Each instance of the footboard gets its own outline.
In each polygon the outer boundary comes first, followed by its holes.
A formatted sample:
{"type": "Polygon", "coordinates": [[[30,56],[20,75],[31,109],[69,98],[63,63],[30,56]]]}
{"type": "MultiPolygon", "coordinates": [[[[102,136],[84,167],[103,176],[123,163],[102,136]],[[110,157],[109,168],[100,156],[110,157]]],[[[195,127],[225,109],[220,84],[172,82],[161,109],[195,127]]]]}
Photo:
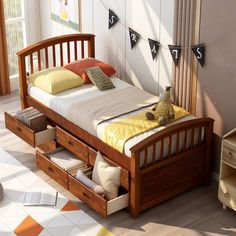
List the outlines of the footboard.
{"type": "Polygon", "coordinates": [[[156,204],[166,200],[200,184],[207,184],[209,180],[211,165],[211,157],[213,126],[213,120],[209,118],[204,118],[200,119],[196,119],[183,122],[168,127],[144,140],[131,148],[132,155],[131,166],[131,193],[130,206],[132,215],[136,216],[142,211],[151,207],[156,204]]]}

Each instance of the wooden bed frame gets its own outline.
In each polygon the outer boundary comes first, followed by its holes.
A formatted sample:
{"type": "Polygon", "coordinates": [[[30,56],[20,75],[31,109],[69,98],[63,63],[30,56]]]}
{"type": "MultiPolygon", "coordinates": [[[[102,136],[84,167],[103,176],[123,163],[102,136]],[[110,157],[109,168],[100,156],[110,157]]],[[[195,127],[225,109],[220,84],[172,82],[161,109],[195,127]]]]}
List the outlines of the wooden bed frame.
{"type": "Polygon", "coordinates": [[[19,69],[20,89],[21,105],[22,109],[30,106],[34,107],[43,113],[57,125],[83,141],[83,142],[106,155],[109,159],[129,172],[129,191],[130,195],[129,204],[129,209],[133,217],[137,217],[143,211],[157,204],[175,196],[201,184],[207,184],[209,180],[211,168],[212,143],[213,129],[213,119],[209,118],[201,118],[187,121],[176,124],[164,129],[157,133],[152,135],[131,148],[132,157],[128,157],[109,146],[96,137],[90,134],[47,107],[27,94],[27,74],[35,72],[34,63],[36,59],[37,71],[52,66],[62,66],[66,63],[76,59],[87,57],[95,57],[95,47],[94,40],[95,36],[90,34],[74,34],[51,38],[28,47],[17,53],[18,57],[19,69]],[[151,147],[153,160],[150,165],[147,161],[147,152],[151,147]],[[184,150],[180,150],[179,146],[180,140],[180,135],[184,135],[184,150]],[[156,147],[157,142],[162,143],[159,152],[160,160],[156,161],[157,152],[156,147]],[[164,156],[164,140],[168,140],[168,156],[164,156]],[[140,168],[140,156],[143,151],[144,155],[144,166],[140,168]],[[188,147],[187,140],[187,133],[191,132],[191,143],[188,147]],[[197,145],[194,144],[194,134],[199,136],[197,145]],[[174,144],[176,148],[175,154],[170,153],[174,144]],[[204,139],[200,138],[204,133],[204,139]],[[173,138],[174,134],[176,138],[173,138]]]}

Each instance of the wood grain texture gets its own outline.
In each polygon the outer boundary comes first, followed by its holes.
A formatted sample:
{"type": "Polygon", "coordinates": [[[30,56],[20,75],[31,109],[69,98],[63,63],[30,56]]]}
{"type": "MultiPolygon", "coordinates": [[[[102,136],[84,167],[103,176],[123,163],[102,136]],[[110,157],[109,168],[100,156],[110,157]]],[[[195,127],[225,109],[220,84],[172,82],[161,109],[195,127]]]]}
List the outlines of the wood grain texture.
{"type": "Polygon", "coordinates": [[[5,120],[6,128],[7,128],[23,140],[29,144],[33,147],[35,147],[35,132],[20,122],[13,116],[12,116],[6,112],[5,113],[5,120]]]}
{"type": "Polygon", "coordinates": [[[36,161],[38,168],[39,168],[45,172],[48,175],[55,180],[65,188],[68,189],[68,176],[66,172],[58,166],[52,162],[47,158],[46,154],[43,154],[37,151],[36,152],[36,161]]]}
{"type": "Polygon", "coordinates": [[[102,217],[106,217],[107,215],[107,201],[103,198],[96,194],[90,189],[86,187],[86,186],[82,184],[77,180],[71,176],[69,176],[69,191],[70,191],[76,196],[91,207],[93,209],[99,213],[102,217]]]}
{"type": "Polygon", "coordinates": [[[89,162],[88,157],[88,149],[87,145],[86,145],[78,139],[73,136],[59,127],[57,127],[56,130],[56,138],[57,142],[67,149],[73,153],[82,160],[88,163],[89,162]]]}
{"type": "Polygon", "coordinates": [[[130,215],[127,210],[122,210],[112,215],[105,219],[101,217],[93,210],[60,185],[58,183],[36,167],[35,155],[35,151],[32,147],[5,128],[4,119],[4,111],[8,111],[11,115],[20,109],[19,93],[15,92],[10,95],[4,96],[0,98],[0,147],[2,148],[54,188],[68,198],[88,214],[106,227],[116,235],[127,236],[147,236],[160,235],[171,236],[175,235],[188,236],[197,236],[201,235],[208,236],[234,236],[236,232],[235,219],[235,212],[229,209],[222,210],[222,205],[217,199],[217,184],[212,181],[212,185],[199,187],[178,196],[146,211],[142,214],[137,219],[133,219],[130,215]]]}
{"type": "MultiPolygon", "coordinates": [[[[62,138],[58,137],[63,145],[75,151],[76,146],[82,147],[82,152],[77,154],[84,158],[88,157],[88,151],[85,146],[89,146],[100,151],[107,156],[110,160],[130,173],[130,199],[129,206],[131,214],[135,217],[139,216],[140,212],[152,206],[189,189],[201,183],[202,173],[204,173],[205,184],[209,181],[210,171],[213,124],[213,120],[209,118],[196,119],[175,124],[156,133],[143,140],[131,148],[132,156],[130,158],[109,146],[96,137],[90,134],[47,107],[38,101],[27,95],[27,83],[25,73],[25,57],[36,51],[38,51],[54,45],[59,44],[60,50],[61,66],[63,62],[64,51],[62,45],[63,43],[74,42],[75,52],[81,51],[81,47],[77,47],[77,42],[81,42],[87,41],[87,49],[89,57],[95,57],[95,52],[94,35],[84,34],[77,35],[69,35],[61,36],[45,40],[39,43],[22,50],[18,54],[20,70],[21,99],[22,107],[33,106],[61,127],[60,132],[62,136],[64,130],[76,137],[75,139],[66,135],[62,138]],[[161,169],[166,168],[166,171],[162,171],[161,178],[165,178],[169,180],[169,177],[172,176],[169,172],[169,165],[175,161],[175,167],[173,176],[177,176],[181,172],[185,173],[193,182],[184,185],[186,176],[182,175],[174,183],[169,190],[169,194],[160,188],[160,184],[152,178],[148,179],[153,170],[157,172],[161,169]],[[171,155],[172,139],[172,135],[180,135],[177,133],[185,133],[184,149],[180,153],[171,155]],[[187,145],[187,133],[192,130],[192,137],[195,137],[195,131],[204,126],[204,138],[200,145],[187,145]],[[160,158],[152,157],[153,162],[149,164],[147,159],[148,149],[161,142],[160,158]],[[190,150],[199,162],[203,160],[204,164],[200,167],[202,171],[194,172],[192,167],[195,163],[195,159],[192,159],[185,154],[190,150]],[[147,178],[150,183],[148,190],[142,188],[141,173],[143,179],[147,178]],[[167,156],[164,156],[164,143],[166,139],[169,141],[167,156]],[[150,202],[142,202],[141,197],[145,199],[149,199],[144,197],[146,195],[150,196],[150,202]],[[184,161],[190,165],[192,171],[188,171],[188,165],[183,165],[184,161]],[[144,153],[144,159],[142,164],[141,152],[144,153]],[[158,196],[153,189],[158,189],[158,196]],[[202,147],[200,150],[198,146],[202,147]]],[[[187,17],[185,16],[181,21],[187,17]]],[[[174,146],[179,145],[175,143],[174,146]]]]}

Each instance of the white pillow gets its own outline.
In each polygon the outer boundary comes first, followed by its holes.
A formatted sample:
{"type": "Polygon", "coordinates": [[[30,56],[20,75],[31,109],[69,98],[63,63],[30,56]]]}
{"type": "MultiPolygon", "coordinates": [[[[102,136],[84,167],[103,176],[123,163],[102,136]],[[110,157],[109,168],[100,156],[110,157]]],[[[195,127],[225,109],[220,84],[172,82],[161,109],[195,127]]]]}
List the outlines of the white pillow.
{"type": "Polygon", "coordinates": [[[105,190],[105,196],[107,200],[115,199],[118,195],[118,189],[120,185],[120,176],[121,168],[119,167],[114,167],[109,165],[104,159],[100,152],[97,153],[97,154],[95,163],[92,176],[92,180],[96,183],[102,186],[105,190]]]}

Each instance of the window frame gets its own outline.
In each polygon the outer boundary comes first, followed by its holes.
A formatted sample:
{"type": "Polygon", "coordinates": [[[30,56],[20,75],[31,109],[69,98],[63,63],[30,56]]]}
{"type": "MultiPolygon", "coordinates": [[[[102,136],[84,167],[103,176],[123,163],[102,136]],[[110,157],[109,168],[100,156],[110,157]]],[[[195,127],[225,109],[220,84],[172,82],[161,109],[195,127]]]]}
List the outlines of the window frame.
{"type": "MultiPolygon", "coordinates": [[[[23,41],[23,47],[25,48],[29,43],[29,38],[30,40],[29,34],[26,33],[31,31],[29,31],[29,14],[28,1],[30,0],[21,0],[21,6],[22,16],[18,17],[8,18],[10,19],[5,19],[5,25],[7,28],[7,24],[22,22],[23,41]]],[[[12,80],[18,80],[19,76],[18,72],[17,74],[11,75],[9,77],[12,85],[12,80]]],[[[15,87],[14,84],[13,87],[15,87]]],[[[14,88],[13,90],[15,90],[14,88]]]]}

